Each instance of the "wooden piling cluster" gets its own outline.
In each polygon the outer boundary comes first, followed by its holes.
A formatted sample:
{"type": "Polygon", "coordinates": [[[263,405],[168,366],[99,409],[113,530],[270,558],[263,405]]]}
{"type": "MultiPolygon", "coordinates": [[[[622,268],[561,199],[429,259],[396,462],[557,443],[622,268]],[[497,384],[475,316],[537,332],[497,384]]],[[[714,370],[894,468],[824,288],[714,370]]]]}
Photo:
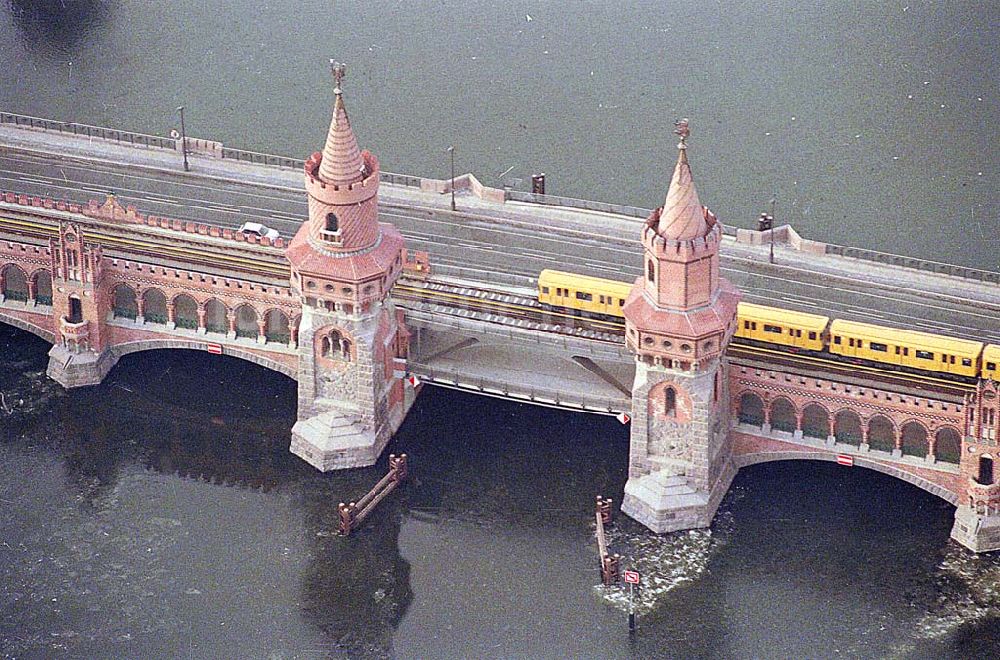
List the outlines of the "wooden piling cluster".
{"type": "Polygon", "coordinates": [[[389,469],[386,475],[364,496],[356,502],[345,503],[341,502],[338,506],[339,520],[339,534],[349,536],[353,530],[360,526],[377,505],[404,481],[408,473],[407,455],[405,453],[398,456],[390,453],[389,460],[389,469]]]}
{"type": "Polygon", "coordinates": [[[599,494],[596,499],[596,509],[595,514],[601,578],[604,585],[609,586],[618,582],[621,560],[621,554],[612,555],[608,553],[604,526],[611,523],[611,498],[602,498],[599,494]]]}

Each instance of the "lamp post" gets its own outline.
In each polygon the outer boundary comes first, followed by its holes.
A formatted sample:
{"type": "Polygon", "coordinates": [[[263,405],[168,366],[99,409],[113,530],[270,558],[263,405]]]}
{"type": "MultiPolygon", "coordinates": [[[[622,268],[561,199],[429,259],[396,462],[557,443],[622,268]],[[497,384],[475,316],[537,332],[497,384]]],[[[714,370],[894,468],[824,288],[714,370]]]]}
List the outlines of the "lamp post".
{"type": "Polygon", "coordinates": [[[454,150],[454,146],[449,146],[447,150],[450,156],[451,178],[450,182],[451,200],[451,210],[456,211],[455,192],[455,171],[454,150]]]}
{"type": "Polygon", "coordinates": [[[189,171],[189,165],[187,156],[185,123],[184,118],[184,106],[179,106],[177,109],[180,115],[181,133],[183,160],[184,171],[189,171]]]}
{"type": "Polygon", "coordinates": [[[770,201],[770,212],[768,216],[768,219],[770,227],[770,242],[769,263],[774,265],[774,211],[776,198],[772,197],[770,201]]]}

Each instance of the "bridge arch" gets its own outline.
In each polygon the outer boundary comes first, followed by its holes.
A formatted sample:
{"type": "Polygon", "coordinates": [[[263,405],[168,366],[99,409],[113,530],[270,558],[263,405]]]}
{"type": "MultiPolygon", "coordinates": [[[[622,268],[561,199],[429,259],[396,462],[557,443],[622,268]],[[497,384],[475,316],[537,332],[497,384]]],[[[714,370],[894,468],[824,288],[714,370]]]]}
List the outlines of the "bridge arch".
{"type": "MultiPolygon", "coordinates": [[[[866,468],[900,479],[918,487],[938,497],[952,505],[957,506],[959,501],[958,495],[931,481],[892,466],[860,456],[854,455],[854,466],[866,468]]],[[[762,452],[743,455],[736,457],[736,467],[741,468],[761,463],[790,460],[814,460],[832,462],[837,460],[837,454],[818,451],[806,451],[798,452],[762,452]]]]}
{"type": "Polygon", "coordinates": [[[151,323],[164,324],[168,321],[166,295],[158,288],[151,287],[143,290],[142,294],[143,310],[143,317],[145,321],[151,323]]]}
{"type": "MultiPolygon", "coordinates": [[[[203,342],[180,339],[165,339],[163,340],[147,340],[124,343],[112,347],[108,350],[114,356],[116,360],[128,354],[150,350],[173,349],[184,349],[205,352],[207,343],[203,342]]],[[[235,347],[226,345],[225,354],[232,357],[240,358],[285,375],[293,380],[297,380],[297,367],[289,366],[277,360],[235,347]]]]}
{"type": "Polygon", "coordinates": [[[937,460],[956,464],[960,463],[962,442],[961,434],[957,428],[950,426],[943,426],[936,431],[935,436],[935,448],[934,453],[937,460]]]}
{"type": "Polygon", "coordinates": [[[250,303],[245,303],[238,306],[235,310],[235,324],[237,337],[257,338],[259,334],[258,318],[258,312],[250,303]]]}
{"type": "Polygon", "coordinates": [[[862,442],[864,438],[864,426],[861,418],[855,411],[848,408],[844,408],[837,411],[834,416],[833,434],[837,442],[859,446],[862,442]]]}
{"type": "Polygon", "coordinates": [[[112,289],[112,317],[134,319],[138,316],[138,308],[136,291],[129,285],[125,283],[119,283],[112,289]]]}
{"type": "Polygon", "coordinates": [[[770,402],[768,418],[772,429],[780,431],[793,432],[797,430],[798,426],[798,412],[796,407],[792,401],[788,398],[783,396],[778,396],[770,402]]]}
{"type": "Polygon", "coordinates": [[[228,331],[228,319],[229,309],[221,302],[215,298],[210,298],[204,302],[205,320],[206,332],[226,334],[228,331]]]}
{"type": "Polygon", "coordinates": [[[879,414],[872,417],[868,420],[868,431],[867,438],[870,449],[892,452],[896,447],[897,435],[897,430],[895,424],[888,417],[879,414]]]}
{"type": "Polygon", "coordinates": [[[172,298],[170,302],[173,307],[174,325],[179,328],[194,329],[198,328],[199,323],[198,318],[198,303],[194,297],[186,293],[178,293],[172,298]]]}
{"type": "Polygon", "coordinates": [[[924,425],[915,420],[910,420],[901,425],[900,436],[900,446],[903,454],[913,456],[925,457],[930,451],[928,430],[924,425]]]}
{"type": "Polygon", "coordinates": [[[26,272],[17,264],[10,263],[0,268],[0,294],[9,300],[26,301],[28,297],[28,277],[26,272]]]}
{"type": "Polygon", "coordinates": [[[738,406],[737,413],[739,422],[756,426],[760,426],[766,421],[764,401],[757,393],[745,389],[738,397],[738,406]]]}
{"type": "Polygon", "coordinates": [[[831,434],[830,425],[830,413],[826,408],[820,404],[811,402],[805,405],[802,412],[802,416],[801,429],[804,436],[825,439],[831,434]]]}
{"type": "Polygon", "coordinates": [[[33,334],[50,343],[55,343],[55,336],[52,331],[30,322],[6,313],[0,308],[0,322],[33,334]]]}

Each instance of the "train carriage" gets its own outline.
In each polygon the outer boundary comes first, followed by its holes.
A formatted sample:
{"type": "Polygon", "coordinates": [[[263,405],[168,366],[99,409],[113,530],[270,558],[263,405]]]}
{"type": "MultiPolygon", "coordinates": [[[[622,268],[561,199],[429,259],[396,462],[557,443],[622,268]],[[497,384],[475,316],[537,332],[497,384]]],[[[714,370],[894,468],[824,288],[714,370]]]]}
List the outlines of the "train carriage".
{"type": "Polygon", "coordinates": [[[841,320],[834,320],[830,326],[828,351],[833,354],[918,369],[974,377],[979,374],[979,361],[985,345],[981,342],[958,339],[927,333],[903,330],[864,323],[841,320]]]}
{"type": "Polygon", "coordinates": [[[819,351],[824,350],[824,333],[830,321],[829,317],[741,302],[738,306],[738,325],[735,335],[741,338],[789,346],[800,349],[819,351]]]}
{"type": "Polygon", "coordinates": [[[1000,345],[988,345],[983,349],[982,362],[981,378],[985,379],[1000,380],[1000,345]]]}
{"type": "Polygon", "coordinates": [[[621,282],[555,270],[546,269],[541,272],[538,279],[538,301],[545,305],[568,308],[582,311],[589,314],[623,317],[622,308],[632,287],[631,283],[621,282]]]}

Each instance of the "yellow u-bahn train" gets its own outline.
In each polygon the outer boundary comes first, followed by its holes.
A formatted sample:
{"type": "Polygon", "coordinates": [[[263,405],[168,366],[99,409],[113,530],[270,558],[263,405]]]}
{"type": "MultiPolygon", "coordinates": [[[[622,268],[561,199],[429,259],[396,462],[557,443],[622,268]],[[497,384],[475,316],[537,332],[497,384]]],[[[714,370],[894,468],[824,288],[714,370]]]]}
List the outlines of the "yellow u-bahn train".
{"type": "MultiPolygon", "coordinates": [[[[738,324],[736,336],[749,341],[785,346],[795,351],[805,351],[837,355],[845,359],[871,362],[968,378],[1000,379],[1000,346],[923,332],[905,330],[872,324],[835,319],[825,316],[741,302],[738,308],[738,324]]],[[[597,316],[623,317],[622,309],[632,284],[548,269],[541,272],[538,279],[538,301],[545,307],[570,309],[597,316]]]]}

